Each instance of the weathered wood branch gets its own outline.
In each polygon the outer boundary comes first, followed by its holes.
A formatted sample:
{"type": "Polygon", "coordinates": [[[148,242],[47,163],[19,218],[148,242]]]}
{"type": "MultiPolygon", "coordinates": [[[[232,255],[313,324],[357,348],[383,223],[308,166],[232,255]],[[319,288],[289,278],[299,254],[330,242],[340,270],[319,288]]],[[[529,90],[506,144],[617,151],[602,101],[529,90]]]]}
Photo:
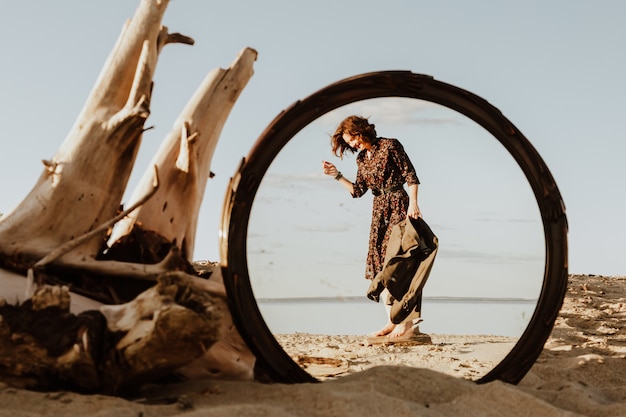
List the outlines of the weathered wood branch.
{"type": "Polygon", "coordinates": [[[155,166],[152,187],[147,194],[143,196],[129,208],[123,211],[111,219],[107,221],[98,227],[83,235],[63,244],[35,263],[32,269],[37,270],[42,269],[47,265],[55,260],[91,238],[93,236],[104,233],[117,222],[139,207],[151,198],[158,189],[159,184],[158,179],[158,171],[155,166]]]}
{"type": "Polygon", "coordinates": [[[158,48],[161,48],[166,45],[172,43],[178,43],[190,45],[193,45],[195,42],[193,38],[183,35],[179,33],[169,33],[167,27],[163,27],[159,36],[158,48]]]}
{"type": "MultiPolygon", "coordinates": [[[[144,122],[148,118],[153,76],[158,56],[158,39],[161,33],[161,20],[168,1],[142,0],[132,20],[128,23],[108,59],[77,120],[53,158],[46,162],[43,172],[33,189],[19,205],[0,219],[0,254],[10,255],[26,268],[59,246],[94,229],[106,219],[114,217],[119,207],[141,140],[144,122]]],[[[80,245],[79,250],[86,256],[95,257],[102,247],[105,235],[101,234],[80,245]]]]}
{"type": "MultiPolygon", "coordinates": [[[[191,261],[195,242],[195,236],[199,211],[207,181],[211,174],[210,163],[223,126],[240,93],[253,74],[252,65],[258,55],[252,48],[244,48],[228,69],[216,69],[207,76],[178,118],[171,132],[162,144],[151,164],[157,166],[162,176],[164,185],[151,200],[116,225],[109,240],[110,245],[131,231],[135,223],[140,223],[144,228],[156,231],[168,240],[179,245],[185,258],[191,261]]],[[[149,186],[150,176],[146,172],[131,197],[131,202],[145,193],[144,189],[149,186]]]]}

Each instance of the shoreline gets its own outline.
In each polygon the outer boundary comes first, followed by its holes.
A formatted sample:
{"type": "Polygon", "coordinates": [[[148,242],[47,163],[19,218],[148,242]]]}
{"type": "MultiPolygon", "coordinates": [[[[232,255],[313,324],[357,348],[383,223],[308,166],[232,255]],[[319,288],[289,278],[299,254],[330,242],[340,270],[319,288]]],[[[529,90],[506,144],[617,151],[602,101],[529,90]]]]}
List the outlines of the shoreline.
{"type": "MultiPolygon", "coordinates": [[[[301,333],[335,335],[367,335],[383,327],[386,323],[384,307],[381,303],[375,303],[364,296],[350,301],[326,300],[322,301],[310,300],[304,302],[296,301],[281,301],[269,303],[259,302],[258,305],[264,321],[274,334],[290,334],[301,333]]],[[[420,326],[420,331],[431,334],[468,335],[499,335],[519,337],[526,328],[536,306],[536,302],[513,302],[461,300],[456,299],[451,301],[425,299],[422,305],[423,320],[420,326]]]]}

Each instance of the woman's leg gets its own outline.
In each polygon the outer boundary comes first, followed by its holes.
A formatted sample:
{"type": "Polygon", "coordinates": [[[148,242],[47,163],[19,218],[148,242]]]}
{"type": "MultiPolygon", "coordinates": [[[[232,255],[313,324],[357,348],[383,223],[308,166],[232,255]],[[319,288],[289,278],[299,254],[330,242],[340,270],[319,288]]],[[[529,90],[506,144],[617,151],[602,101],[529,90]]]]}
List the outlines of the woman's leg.
{"type": "Polygon", "coordinates": [[[388,336],[391,338],[400,337],[409,334],[420,334],[418,325],[422,321],[418,314],[409,316],[405,321],[399,324],[395,324],[391,322],[390,318],[391,306],[388,302],[388,298],[390,295],[386,288],[381,294],[380,297],[384,304],[387,320],[387,325],[373,335],[376,336],[388,336]]]}
{"type": "Polygon", "coordinates": [[[387,323],[383,328],[376,332],[371,335],[376,336],[384,336],[389,334],[393,332],[396,327],[396,325],[390,321],[390,315],[391,307],[388,302],[389,293],[387,289],[384,289],[380,295],[380,298],[385,308],[387,323]]]}

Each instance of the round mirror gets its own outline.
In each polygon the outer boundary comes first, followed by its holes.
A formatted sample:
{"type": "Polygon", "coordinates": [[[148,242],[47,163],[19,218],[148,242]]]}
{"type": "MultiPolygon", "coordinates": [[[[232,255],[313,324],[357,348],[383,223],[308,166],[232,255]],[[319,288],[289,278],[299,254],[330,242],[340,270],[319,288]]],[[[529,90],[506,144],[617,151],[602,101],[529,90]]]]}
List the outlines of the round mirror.
{"type": "MultiPolygon", "coordinates": [[[[417,358],[446,354],[446,346],[465,346],[464,360],[477,363],[486,355],[498,358],[491,366],[465,370],[457,375],[483,382],[497,378],[513,383],[521,379],[541,351],[562,301],[566,283],[566,222],[560,196],[546,166],[522,134],[492,106],[468,92],[421,75],[404,72],[381,72],[354,77],[332,85],[287,109],[267,128],[235,176],[225,202],[221,233],[222,267],[233,314],[239,329],[259,359],[259,364],[275,381],[292,382],[316,380],[319,375],[294,360],[298,352],[290,351],[289,334],[355,336],[367,343],[365,335],[385,325],[384,307],[365,297],[369,281],[363,279],[371,213],[371,195],[354,200],[345,189],[321,173],[321,160],[331,160],[329,136],[344,117],[353,113],[369,117],[380,136],[399,138],[420,176],[420,208],[440,243],[436,261],[423,291],[421,332],[428,336],[428,343],[414,344],[415,366],[424,366],[417,358]]],[[[353,157],[332,161],[350,180],[355,178],[356,165],[353,157]]],[[[323,357],[324,344],[314,358],[323,357]]]]}

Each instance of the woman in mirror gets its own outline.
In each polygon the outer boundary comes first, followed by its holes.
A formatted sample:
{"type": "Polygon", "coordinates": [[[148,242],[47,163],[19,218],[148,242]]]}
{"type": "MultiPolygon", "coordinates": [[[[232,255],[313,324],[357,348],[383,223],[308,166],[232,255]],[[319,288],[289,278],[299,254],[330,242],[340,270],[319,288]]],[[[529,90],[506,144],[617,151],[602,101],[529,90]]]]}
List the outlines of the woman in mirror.
{"type": "MultiPolygon", "coordinates": [[[[354,198],[362,197],[369,188],[374,196],[365,277],[372,281],[384,266],[385,253],[391,232],[394,226],[408,217],[416,219],[422,217],[418,204],[418,189],[419,181],[413,165],[398,139],[379,137],[373,124],[366,118],[353,115],[346,118],[339,124],[331,138],[332,153],[341,159],[345,153],[358,153],[356,158],[357,168],[356,180],[352,182],[343,176],[331,162],[323,161],[323,173],[332,176],[346,188],[354,198]],[[405,182],[408,186],[408,194],[404,187],[405,182]]],[[[403,336],[413,332],[418,332],[416,320],[408,320],[397,325],[391,322],[387,311],[388,323],[380,330],[372,335],[395,337],[403,336]]],[[[382,295],[383,302],[387,305],[388,292],[385,290],[382,295]]]]}

